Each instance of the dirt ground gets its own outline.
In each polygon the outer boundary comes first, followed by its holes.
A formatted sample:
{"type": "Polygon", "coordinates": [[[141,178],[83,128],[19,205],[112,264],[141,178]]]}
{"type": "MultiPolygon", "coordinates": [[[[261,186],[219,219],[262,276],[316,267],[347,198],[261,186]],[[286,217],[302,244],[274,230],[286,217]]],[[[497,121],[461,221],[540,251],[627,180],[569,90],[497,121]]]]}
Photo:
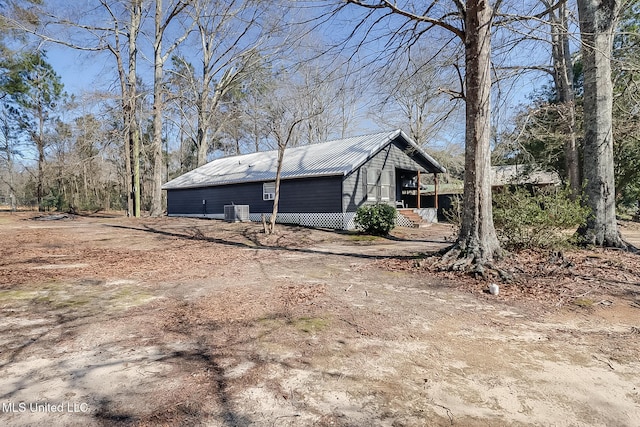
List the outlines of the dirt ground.
{"type": "MultiPolygon", "coordinates": [[[[437,270],[433,259],[420,256],[447,246],[453,231],[441,224],[422,229],[396,229],[390,239],[283,226],[279,237],[264,237],[259,225],[178,218],[130,219],[116,215],[82,216],[43,221],[31,219],[38,214],[0,214],[0,425],[85,426],[115,425],[302,426],[640,426],[640,256],[613,250],[520,253],[507,256],[502,267],[514,275],[513,282],[501,283],[499,296],[488,294],[488,281],[437,270]]],[[[621,227],[626,238],[640,247],[640,226],[630,223],[621,227]]]]}

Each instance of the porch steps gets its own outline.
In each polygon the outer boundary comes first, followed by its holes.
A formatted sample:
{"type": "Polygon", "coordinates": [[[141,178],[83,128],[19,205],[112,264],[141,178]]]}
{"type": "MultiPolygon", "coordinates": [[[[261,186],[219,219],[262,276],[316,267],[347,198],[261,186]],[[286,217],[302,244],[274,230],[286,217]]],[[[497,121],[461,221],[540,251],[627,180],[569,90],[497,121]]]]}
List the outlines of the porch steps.
{"type": "Polygon", "coordinates": [[[413,224],[412,227],[415,228],[420,228],[429,227],[432,223],[427,222],[419,215],[412,209],[398,209],[398,213],[405,217],[409,222],[413,224]]]}

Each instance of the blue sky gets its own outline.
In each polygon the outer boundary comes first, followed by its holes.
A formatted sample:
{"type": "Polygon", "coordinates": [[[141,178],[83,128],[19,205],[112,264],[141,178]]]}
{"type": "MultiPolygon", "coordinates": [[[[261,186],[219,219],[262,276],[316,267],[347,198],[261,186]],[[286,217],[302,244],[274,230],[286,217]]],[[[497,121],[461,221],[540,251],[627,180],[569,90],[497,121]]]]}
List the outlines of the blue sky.
{"type": "MultiPolygon", "coordinates": [[[[115,60],[110,53],[79,52],[69,48],[53,45],[46,45],[49,60],[63,80],[67,92],[79,95],[84,92],[112,89],[115,93],[119,92],[119,85],[115,71],[115,60]]],[[[494,109],[494,116],[502,119],[505,126],[517,105],[526,101],[526,97],[532,90],[548,81],[548,76],[541,73],[526,73],[517,78],[496,85],[494,104],[505,102],[501,110],[494,109]]],[[[544,46],[533,47],[529,45],[510,52],[510,63],[535,62],[547,62],[544,46]]],[[[352,30],[350,24],[363,12],[355,8],[323,31],[323,37],[340,37],[352,30]]],[[[390,26],[381,26],[380,33],[371,35],[366,47],[360,52],[358,56],[376,55],[385,49],[384,33],[390,26]]],[[[143,53],[139,60],[139,74],[144,76],[147,84],[151,84],[148,41],[143,35],[142,42],[148,44],[141,49],[143,53]]],[[[376,126],[367,115],[361,114],[355,127],[358,131],[365,132],[376,126]]],[[[437,46],[444,38],[441,32],[432,32],[424,35],[426,43],[437,46]]],[[[451,138],[460,139],[461,134],[457,131],[451,138]]],[[[94,4],[90,0],[83,4],[94,4]]],[[[363,113],[363,107],[358,108],[363,113]]],[[[51,0],[52,4],[57,0],[51,0]]]]}

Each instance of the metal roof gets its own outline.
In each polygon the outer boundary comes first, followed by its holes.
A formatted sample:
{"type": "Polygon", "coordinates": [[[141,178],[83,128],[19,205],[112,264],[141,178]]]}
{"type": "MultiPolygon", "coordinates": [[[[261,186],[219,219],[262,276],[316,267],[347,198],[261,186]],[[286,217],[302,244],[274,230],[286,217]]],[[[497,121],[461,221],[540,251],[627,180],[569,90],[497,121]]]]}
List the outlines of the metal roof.
{"type": "MultiPolygon", "coordinates": [[[[282,179],[338,175],[345,176],[359,167],[393,141],[397,140],[406,147],[404,151],[429,172],[445,172],[445,169],[400,130],[395,130],[354,137],[285,149],[281,174],[282,179]]],[[[247,182],[255,182],[275,180],[278,154],[278,150],[273,150],[217,159],[180,176],[164,184],[162,188],[166,190],[222,185],[247,182]]]]}

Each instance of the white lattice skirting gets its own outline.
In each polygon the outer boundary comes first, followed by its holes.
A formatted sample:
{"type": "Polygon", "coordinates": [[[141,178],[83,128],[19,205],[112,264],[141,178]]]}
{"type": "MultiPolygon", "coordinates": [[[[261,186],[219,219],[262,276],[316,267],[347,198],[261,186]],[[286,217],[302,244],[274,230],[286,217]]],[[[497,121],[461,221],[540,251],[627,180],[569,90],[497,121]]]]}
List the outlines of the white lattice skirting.
{"type": "MultiPolygon", "coordinates": [[[[354,220],[355,216],[355,212],[348,212],[346,213],[278,213],[276,222],[284,224],[294,224],[308,227],[340,229],[345,230],[353,230],[357,227],[354,220]]],[[[178,215],[172,214],[168,216],[176,216],[200,218],[217,219],[224,220],[224,214],[182,214],[178,215]]],[[[399,213],[398,213],[396,221],[397,226],[413,227],[414,223],[399,213]]],[[[249,213],[249,220],[253,222],[261,222],[262,213],[249,213]]],[[[428,212],[418,212],[424,218],[428,212]]],[[[268,218],[271,214],[263,214],[268,218]]],[[[429,211],[427,208],[420,211],[429,211]]],[[[432,220],[429,222],[436,222],[432,220]]]]}
{"type": "MultiPolygon", "coordinates": [[[[293,224],[310,227],[341,229],[348,230],[355,229],[354,212],[349,212],[345,213],[278,213],[276,222],[284,224],[293,224]]],[[[184,217],[199,218],[216,219],[225,220],[224,214],[169,214],[170,217],[184,217]]],[[[262,222],[262,213],[249,213],[249,220],[253,222],[262,222]]],[[[263,214],[268,218],[271,214],[263,214]]]]}
{"type": "MultiPolygon", "coordinates": [[[[303,226],[319,228],[347,229],[354,229],[355,225],[354,221],[355,213],[351,212],[345,213],[278,213],[276,220],[277,223],[290,224],[294,224],[303,226]]],[[[263,214],[258,213],[250,213],[249,218],[251,221],[260,222],[263,214]]],[[[268,218],[271,214],[264,214],[268,218]]]]}
{"type": "Polygon", "coordinates": [[[396,218],[396,226],[413,227],[414,223],[399,212],[398,211],[396,218]]]}

